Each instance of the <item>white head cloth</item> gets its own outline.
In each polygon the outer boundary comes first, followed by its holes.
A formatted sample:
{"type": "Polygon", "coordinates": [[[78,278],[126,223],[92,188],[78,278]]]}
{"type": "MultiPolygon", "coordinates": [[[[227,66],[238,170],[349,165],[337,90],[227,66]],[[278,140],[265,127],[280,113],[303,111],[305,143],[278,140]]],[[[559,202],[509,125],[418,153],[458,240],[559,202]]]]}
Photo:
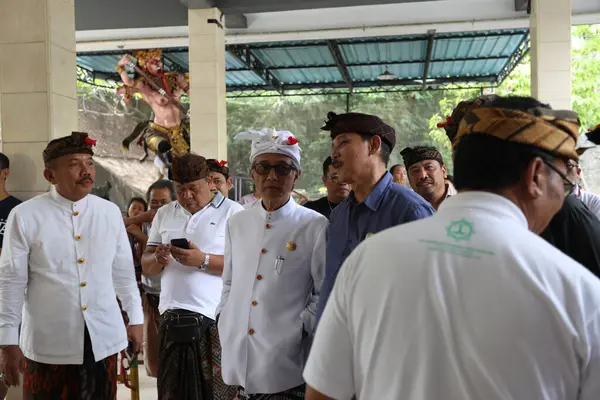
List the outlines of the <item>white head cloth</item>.
{"type": "Polygon", "coordinates": [[[264,154],[281,154],[290,157],[297,168],[301,170],[300,161],[301,159],[298,141],[292,133],[288,131],[279,131],[269,128],[264,128],[262,131],[250,130],[240,133],[234,137],[234,140],[252,140],[250,159],[252,164],[257,156],[264,154]]]}

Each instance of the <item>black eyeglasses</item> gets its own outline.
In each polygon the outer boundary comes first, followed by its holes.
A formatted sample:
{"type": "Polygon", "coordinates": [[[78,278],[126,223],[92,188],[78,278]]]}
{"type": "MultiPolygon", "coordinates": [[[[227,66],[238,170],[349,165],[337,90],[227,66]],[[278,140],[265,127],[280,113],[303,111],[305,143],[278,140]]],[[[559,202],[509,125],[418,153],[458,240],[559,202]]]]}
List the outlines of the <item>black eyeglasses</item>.
{"type": "Polygon", "coordinates": [[[566,174],[565,174],[553,165],[551,161],[547,160],[546,157],[540,157],[545,164],[552,170],[558,174],[563,180],[564,181],[565,193],[565,197],[569,195],[573,190],[576,185],[576,184],[569,179],[566,174]]]}
{"type": "Polygon", "coordinates": [[[252,166],[253,169],[257,174],[265,176],[270,174],[271,170],[274,170],[276,175],[281,177],[284,176],[288,176],[291,172],[297,169],[292,165],[284,163],[280,163],[272,165],[267,163],[257,163],[252,166]]]}

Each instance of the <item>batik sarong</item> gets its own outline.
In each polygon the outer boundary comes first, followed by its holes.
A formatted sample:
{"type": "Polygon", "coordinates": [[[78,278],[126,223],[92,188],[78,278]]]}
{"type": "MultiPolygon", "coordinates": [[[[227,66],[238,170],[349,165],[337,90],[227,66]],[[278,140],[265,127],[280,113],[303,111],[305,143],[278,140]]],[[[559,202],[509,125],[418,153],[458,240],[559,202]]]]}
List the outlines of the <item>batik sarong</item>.
{"type": "Polygon", "coordinates": [[[236,398],[237,392],[237,387],[228,386],[223,382],[221,372],[221,350],[217,328],[215,321],[200,314],[184,310],[168,310],[163,314],[159,331],[159,360],[158,383],[158,400],[232,400],[236,398]]]}
{"type": "Polygon", "coordinates": [[[27,359],[23,387],[25,400],[115,400],[117,392],[117,354],[113,355],[97,362],[95,361],[89,332],[86,327],[84,343],[84,359],[82,365],[52,365],[37,362],[27,359]]]}
{"type": "Polygon", "coordinates": [[[279,393],[271,394],[254,394],[248,395],[242,387],[238,387],[238,393],[237,400],[303,400],[305,397],[305,385],[302,385],[279,393]]]}

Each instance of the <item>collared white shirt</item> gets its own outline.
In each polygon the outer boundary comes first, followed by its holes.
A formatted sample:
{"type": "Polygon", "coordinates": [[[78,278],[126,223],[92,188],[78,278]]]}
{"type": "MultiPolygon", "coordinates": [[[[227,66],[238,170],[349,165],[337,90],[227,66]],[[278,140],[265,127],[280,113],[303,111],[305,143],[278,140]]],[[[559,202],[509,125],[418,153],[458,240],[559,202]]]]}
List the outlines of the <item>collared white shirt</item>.
{"type": "Polygon", "coordinates": [[[223,294],[217,312],[219,319],[219,331],[222,350],[222,374],[225,384],[244,386],[247,393],[277,393],[303,384],[302,371],[306,357],[305,348],[312,335],[319,292],[324,276],[327,218],[290,200],[283,207],[273,212],[267,212],[259,201],[253,207],[235,215],[230,219],[226,236],[223,294]]]}
{"type": "Polygon", "coordinates": [[[349,257],[342,268],[319,325],[304,375],[308,384],[325,395],[337,399],[350,399],[355,393],[360,400],[389,399],[416,400],[430,399],[491,400],[596,400],[600,398],[600,281],[582,266],[528,230],[527,222],[521,210],[504,197],[482,192],[468,192],[459,194],[443,202],[438,213],[429,218],[392,228],[364,241],[349,257]]]}
{"type": "Polygon", "coordinates": [[[576,185],[573,190],[573,194],[580,199],[593,214],[600,218],[600,196],[593,193],[582,190],[580,186],[576,185]]]}
{"type": "MultiPolygon", "coordinates": [[[[226,223],[233,214],[244,209],[241,205],[217,193],[211,202],[201,210],[192,215],[177,202],[172,202],[160,208],[153,221],[147,245],[152,246],[157,246],[161,244],[169,244],[172,239],[184,238],[194,243],[202,252],[217,255],[224,255],[226,223]]],[[[199,313],[214,320],[216,308],[219,302],[223,285],[221,276],[213,275],[196,267],[190,267],[181,264],[171,257],[170,262],[162,272],[159,310],[161,314],[170,309],[182,309],[199,313]]]]}
{"type": "Polygon", "coordinates": [[[61,197],[53,187],[50,192],[38,196],[14,208],[8,219],[0,263],[0,345],[17,345],[19,325],[22,321],[20,346],[25,356],[33,361],[50,364],[79,364],[83,363],[84,327],[88,328],[96,362],[127,348],[126,328],[117,302],[118,295],[132,325],[143,323],[143,315],[130,246],[119,208],[114,204],[90,194],[76,203],[61,197]]]}

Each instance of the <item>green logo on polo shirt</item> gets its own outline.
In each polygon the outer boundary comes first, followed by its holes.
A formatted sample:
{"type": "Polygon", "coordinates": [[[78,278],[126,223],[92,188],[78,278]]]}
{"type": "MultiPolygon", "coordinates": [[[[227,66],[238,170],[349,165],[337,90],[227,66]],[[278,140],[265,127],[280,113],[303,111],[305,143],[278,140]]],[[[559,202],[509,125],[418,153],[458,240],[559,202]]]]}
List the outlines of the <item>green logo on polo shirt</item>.
{"type": "Polygon", "coordinates": [[[470,240],[471,236],[475,233],[474,231],[473,224],[465,219],[461,219],[460,221],[454,221],[446,228],[447,236],[453,239],[457,242],[470,240]]]}

